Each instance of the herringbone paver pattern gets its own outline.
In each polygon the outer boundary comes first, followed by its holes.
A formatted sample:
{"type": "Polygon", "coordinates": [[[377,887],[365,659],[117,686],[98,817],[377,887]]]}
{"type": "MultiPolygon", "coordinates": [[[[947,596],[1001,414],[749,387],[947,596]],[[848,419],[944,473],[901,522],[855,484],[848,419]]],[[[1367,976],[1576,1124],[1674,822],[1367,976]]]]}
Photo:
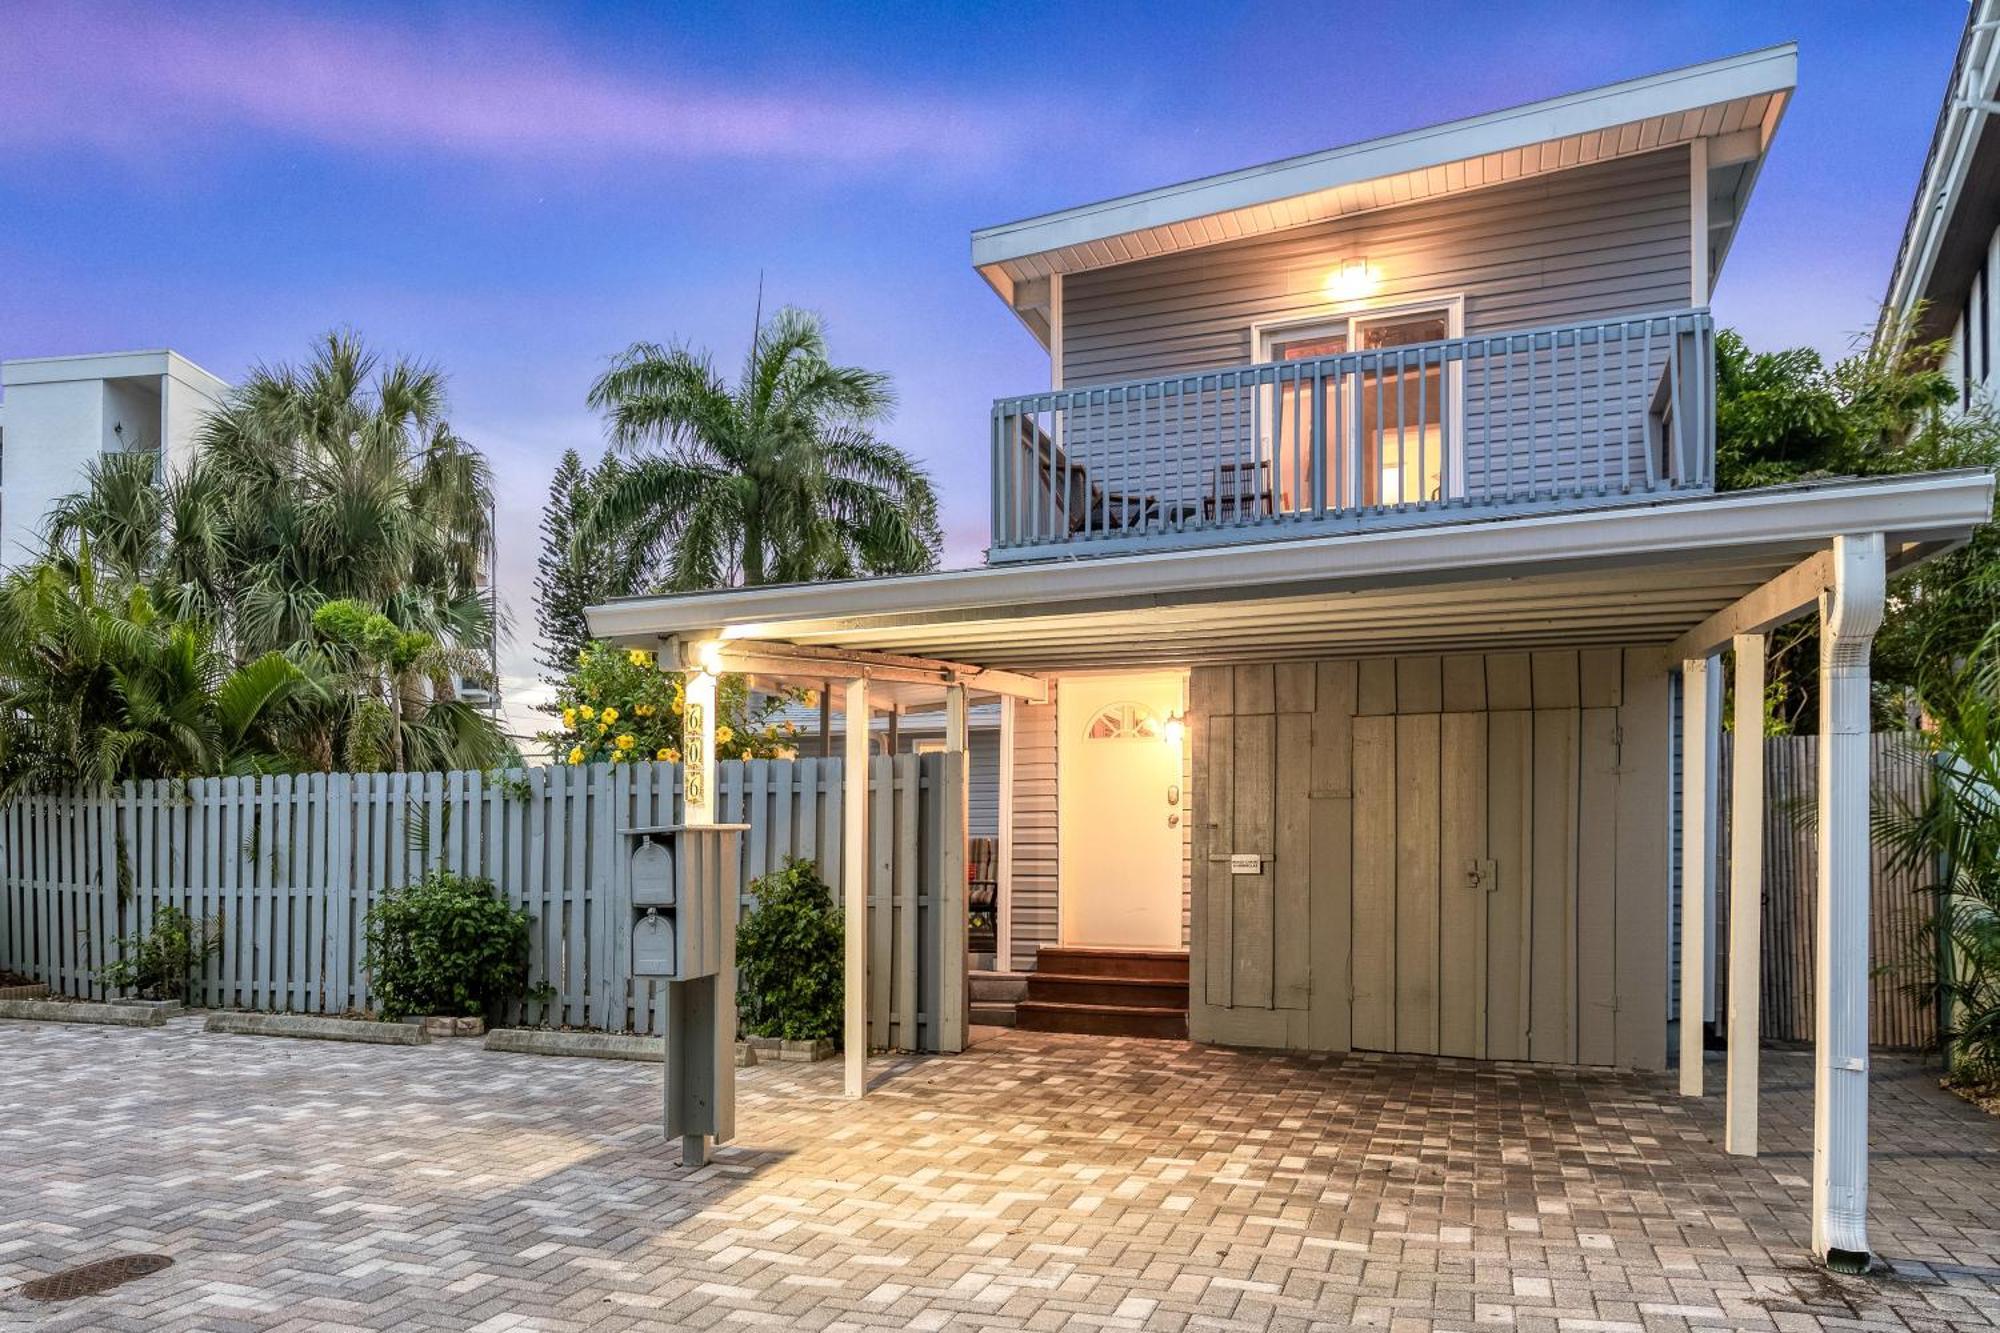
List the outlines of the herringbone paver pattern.
{"type": "Polygon", "coordinates": [[[1662,1079],[1393,1058],[1294,1058],[1143,1042],[1005,1034],[956,1059],[877,1064],[878,1091],[861,1106],[838,1099],[838,1066],[761,1068],[742,1075],[740,1142],[706,1170],[687,1172],[657,1135],[658,1066],[487,1054],[470,1042],[404,1050],[203,1034],[187,1019],[153,1031],[0,1023],[0,1326],[120,1330],[792,1328],[1300,1330],[1354,1327],[1554,1330],[1984,1328],[2000,1325],[2000,1145],[1993,1121],[1937,1091],[1923,1066],[1883,1059],[1876,1079],[1875,1241],[1897,1270],[1868,1280],[1829,1277],[1803,1260],[1811,1072],[1803,1056],[1768,1057],[1766,1156],[1749,1162],[1719,1152],[1718,1099],[1690,1106],[1662,1079]],[[134,1250],[170,1253],[174,1267],[74,1304],[37,1306],[12,1293],[17,1283],[86,1260],[134,1250]]]}

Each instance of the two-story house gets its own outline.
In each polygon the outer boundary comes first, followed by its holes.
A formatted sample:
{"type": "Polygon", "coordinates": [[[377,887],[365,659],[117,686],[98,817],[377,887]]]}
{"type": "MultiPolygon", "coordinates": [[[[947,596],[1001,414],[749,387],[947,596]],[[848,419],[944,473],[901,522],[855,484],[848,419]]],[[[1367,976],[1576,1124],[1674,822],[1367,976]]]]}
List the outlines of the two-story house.
{"type": "MultiPolygon", "coordinates": [[[[850,713],[866,713],[871,681],[942,686],[962,726],[967,691],[1004,695],[1002,948],[1032,975],[1023,1024],[1142,1031],[1185,990],[1194,1040],[1315,1051],[1367,1050],[1661,1070],[1668,1064],[1671,939],[1707,933],[1724,650],[1733,649],[1736,699],[1761,702],[1765,634],[1800,614],[1824,619],[1819,909],[1820,1125],[1814,1172],[1815,1249],[1837,1257],[1865,1251],[1868,655],[1888,573],[1961,541],[1992,512],[1992,480],[1982,472],[1715,493],[1713,327],[1707,308],[1794,87],[1796,54],[1788,45],[986,229],[973,236],[974,266],[1050,355],[1050,384],[998,399],[990,415],[991,548],[985,567],[895,578],[632,599],[594,609],[594,632],[681,663],[833,685],[850,713]],[[1670,908],[1675,858],[1685,867],[1678,924],[1670,908]]],[[[1731,977],[1728,1146],[1755,1152],[1758,883],[1754,856],[1732,866],[1731,977]]],[[[1735,843],[1761,846],[1761,747],[1737,747],[1735,843]]],[[[866,979],[850,945],[849,1089],[859,1096],[866,979]]],[[[850,930],[866,928],[865,865],[858,835],[842,851],[850,930]]],[[[1699,1015],[1680,1026],[1682,1090],[1703,1092],[1699,1015]]],[[[1703,994],[1705,949],[1681,949],[1680,993],[1703,994]]],[[[867,783],[849,773],[847,818],[861,819],[867,783]]]]}

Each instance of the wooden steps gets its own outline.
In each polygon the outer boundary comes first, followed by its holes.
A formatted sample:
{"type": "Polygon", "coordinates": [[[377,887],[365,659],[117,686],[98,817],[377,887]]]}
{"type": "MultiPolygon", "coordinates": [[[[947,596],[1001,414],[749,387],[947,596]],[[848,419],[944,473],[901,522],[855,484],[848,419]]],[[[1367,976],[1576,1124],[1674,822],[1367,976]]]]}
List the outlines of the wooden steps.
{"type": "Polygon", "coordinates": [[[1188,960],[1187,952],[1043,947],[1038,953],[1036,971],[1027,974],[1027,992],[1015,1007],[1016,1027],[1032,1031],[1186,1040],[1187,1036],[1188,960]]]}

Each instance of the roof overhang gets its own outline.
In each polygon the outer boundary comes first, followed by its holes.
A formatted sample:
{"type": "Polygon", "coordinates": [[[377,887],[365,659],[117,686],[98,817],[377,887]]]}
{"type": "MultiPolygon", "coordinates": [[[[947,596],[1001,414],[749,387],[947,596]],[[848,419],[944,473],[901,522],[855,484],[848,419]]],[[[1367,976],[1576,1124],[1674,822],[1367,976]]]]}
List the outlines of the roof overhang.
{"type": "Polygon", "coordinates": [[[1986,262],[1989,243],[2000,222],[2000,64],[2000,0],[1976,0],[1970,10],[1884,301],[1884,318],[1906,318],[1925,307],[1915,335],[1926,341],[1948,335],[1973,278],[1986,262]]]}
{"type": "Polygon", "coordinates": [[[1708,141],[1712,270],[1718,273],[1758,170],[1796,84],[1796,45],[1787,44],[1439,125],[1173,185],[978,230],[972,240],[973,263],[990,285],[1046,340],[1046,323],[1033,316],[1050,275],[1103,267],[1704,140],[1708,141]]]}
{"type": "Polygon", "coordinates": [[[589,610],[593,635],[635,647],[714,636],[736,655],[757,656],[756,644],[785,644],[808,653],[884,654],[1020,673],[1417,652],[1490,651],[1596,644],[1671,645],[1848,533],[1883,532],[1900,566],[1962,542],[1992,515],[1994,478],[1982,470],[1764,489],[1623,508],[1447,524],[1323,538],[1289,538],[1225,547],[1005,566],[872,580],[753,588],[615,601],[589,610]]]}

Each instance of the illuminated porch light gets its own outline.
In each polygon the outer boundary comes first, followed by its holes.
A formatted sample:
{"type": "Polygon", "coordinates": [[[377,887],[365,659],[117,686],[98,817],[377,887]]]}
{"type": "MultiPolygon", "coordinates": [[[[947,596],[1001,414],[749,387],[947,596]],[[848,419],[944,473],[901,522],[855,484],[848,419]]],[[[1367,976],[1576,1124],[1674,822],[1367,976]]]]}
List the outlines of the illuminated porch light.
{"type": "Polygon", "coordinates": [[[1185,732],[1185,722],[1183,713],[1176,712],[1169,714],[1162,729],[1162,739],[1169,745],[1178,746],[1182,743],[1185,732]]]}
{"type": "Polygon", "coordinates": [[[1328,274],[1323,283],[1323,289],[1330,298],[1343,301],[1361,299],[1374,293],[1379,286],[1379,272],[1363,257],[1344,261],[1339,267],[1328,274]]]}
{"type": "Polygon", "coordinates": [[[701,672],[712,677],[720,674],[722,666],[722,657],[720,643],[710,640],[700,644],[696,652],[697,663],[701,672]]]}

